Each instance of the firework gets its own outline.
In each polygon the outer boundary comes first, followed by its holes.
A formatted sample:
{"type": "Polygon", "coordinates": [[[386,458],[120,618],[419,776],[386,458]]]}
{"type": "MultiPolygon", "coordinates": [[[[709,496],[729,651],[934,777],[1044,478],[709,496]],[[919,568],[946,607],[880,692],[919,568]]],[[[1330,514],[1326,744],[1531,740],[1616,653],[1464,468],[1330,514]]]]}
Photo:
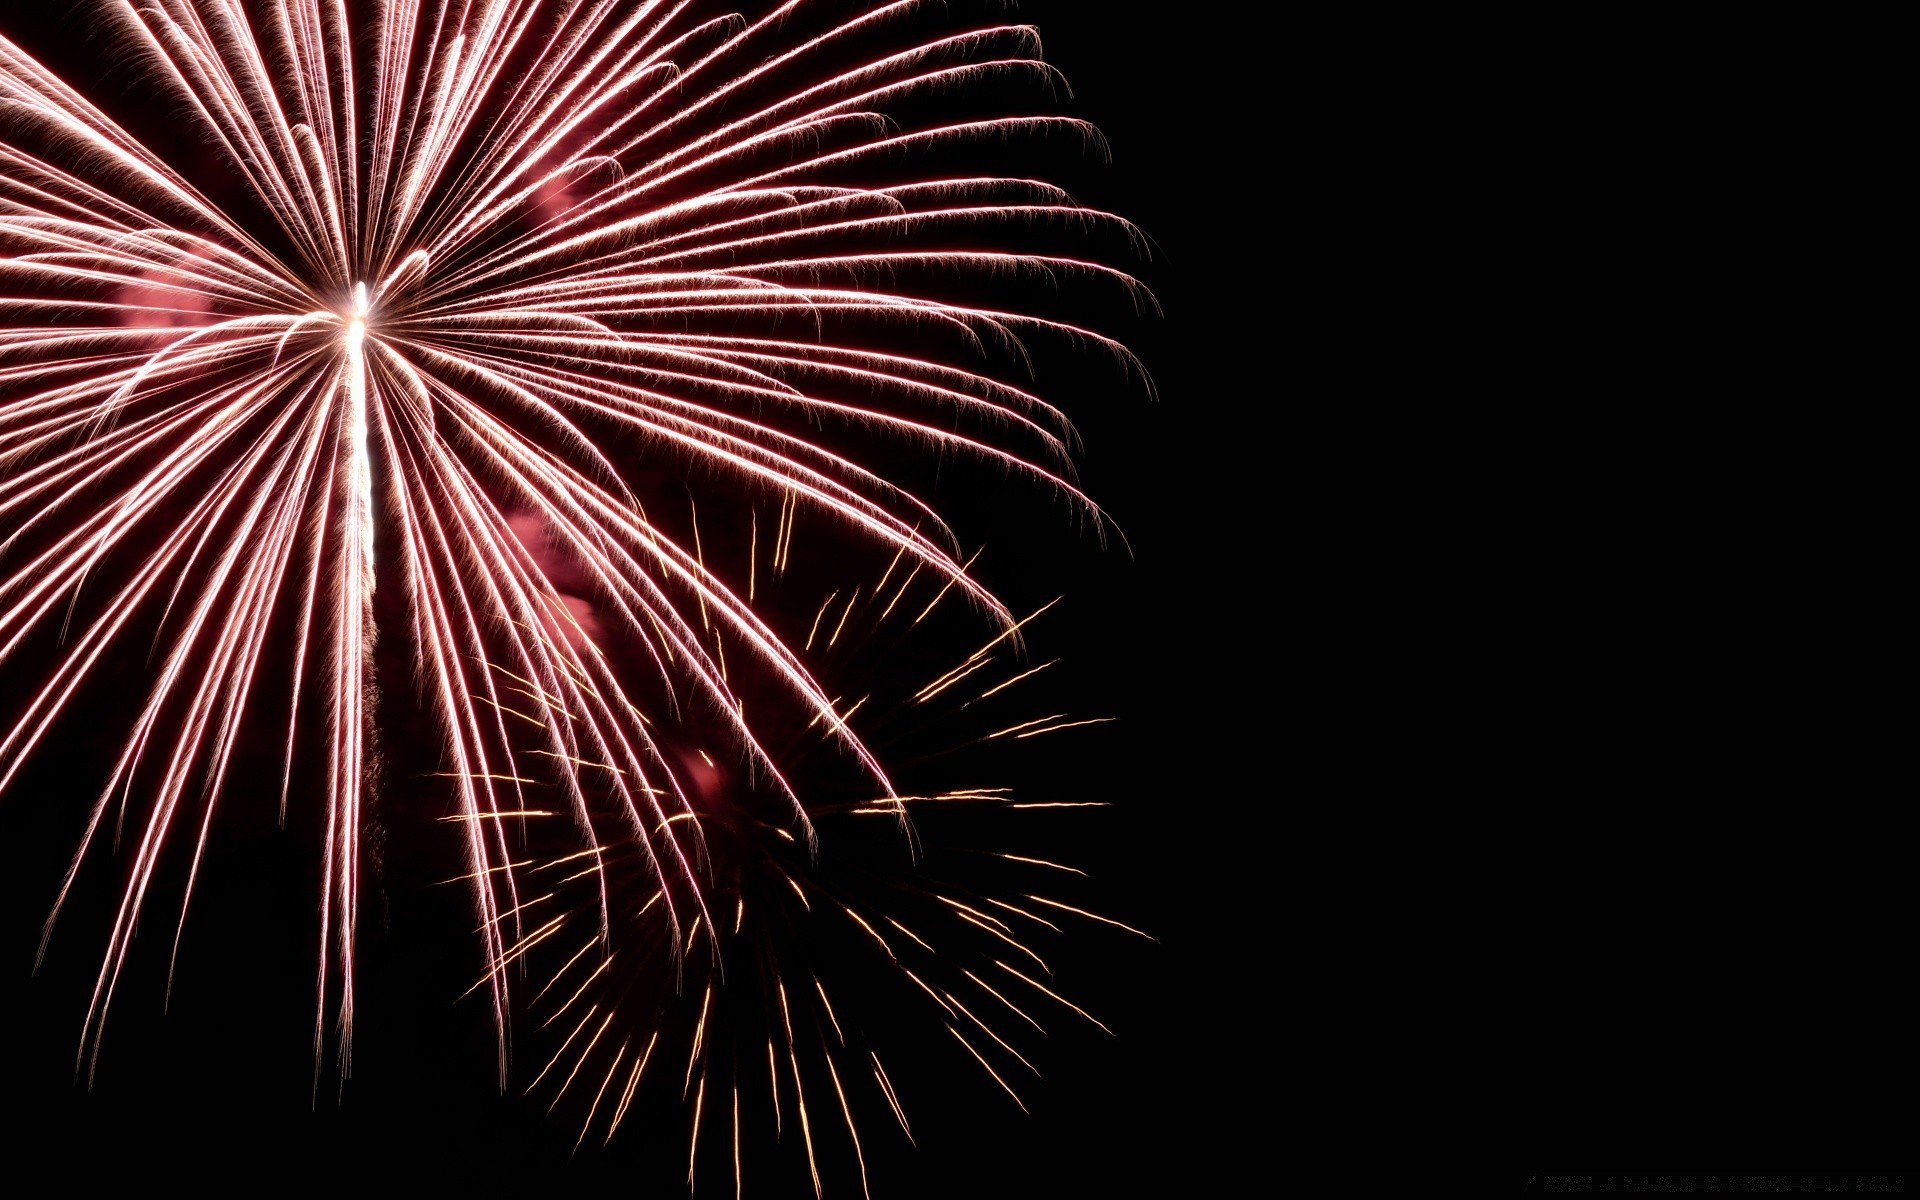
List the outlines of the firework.
{"type": "MultiPolygon", "coordinates": [[[[757,603],[759,579],[786,566],[795,527],[811,523],[880,553],[1017,638],[1015,616],[971,575],[959,539],[898,468],[897,448],[993,463],[1101,519],[1071,480],[1066,419],[1019,380],[1027,349],[1050,339],[1129,361],[1118,343],[1061,317],[1032,285],[1069,298],[1092,286],[1145,303],[1131,278],[1101,261],[1029,248],[1066,239],[1123,246],[1132,229],[1042,181],[973,164],[1010,140],[1085,149],[1093,131],[1047,110],[1058,86],[1029,28],[1003,22],[935,32],[938,4],[784,4],[743,12],[704,3],[400,0],[367,9],[325,0],[99,2],[99,27],[191,132],[166,138],[117,119],[0,36],[0,656],[11,705],[0,734],[0,793],[16,780],[62,718],[131,665],[144,681],[53,910],[110,831],[128,862],[81,1038],[93,1050],[164,861],[186,861],[173,944],[237,760],[263,740],[275,747],[278,812],[312,797],[322,832],[315,1073],[331,1026],[343,1075],[350,1053],[364,817],[377,774],[376,685],[417,696],[430,721],[468,862],[505,1079],[515,961],[546,941],[522,847],[563,827],[582,850],[625,845],[661,902],[652,916],[675,955],[722,922],[702,819],[708,769],[753,779],[759,820],[811,852],[818,831],[770,736],[813,725],[903,828],[910,804],[809,666],[802,642],[757,603]],[[714,568],[694,515],[702,504],[748,517],[746,570],[714,568]],[[957,119],[952,98],[978,89],[992,101],[957,119]]],[[[596,863],[589,878],[605,928],[621,890],[596,863]]]]}
{"type": "MultiPolygon", "coordinates": [[[[1005,761],[1035,739],[1106,723],[1047,708],[1021,718],[1023,698],[1052,679],[1055,663],[1017,657],[1005,633],[946,662],[925,653],[955,644],[952,636],[930,635],[943,585],[898,573],[899,555],[875,584],[776,609],[807,619],[803,648],[822,680],[846,680],[868,690],[838,700],[846,721],[891,765],[902,791],[878,795],[817,719],[770,739],[769,750],[805,788],[808,819],[821,834],[818,854],[795,837],[783,795],[688,748],[693,809],[683,818],[701,834],[705,920],[682,932],[672,924],[671,888],[650,867],[659,850],[634,839],[541,856],[535,829],[522,904],[537,932],[506,956],[530,964],[522,1009],[525,1091],[578,1125],[576,1149],[638,1124],[656,1144],[675,1140],[689,1186],[702,1179],[740,1195],[748,1180],[806,1180],[821,1195],[823,1172],[853,1177],[866,1195],[875,1137],[915,1138],[909,1112],[930,1093],[952,1095],[956,1068],[988,1079],[1001,1100],[1024,1110],[1051,1017],[1108,1027],[1061,991],[1048,957],[1067,924],[1140,932],[1068,900],[1086,873],[1063,862],[1007,849],[1033,841],[1021,824],[1102,806],[1100,801],[1034,798],[996,780],[1022,775],[1005,761]],[[910,841],[896,827],[901,807],[915,813],[910,841]]],[[[1023,630],[1056,607],[1050,603],[1018,624],[1023,630]]]]}

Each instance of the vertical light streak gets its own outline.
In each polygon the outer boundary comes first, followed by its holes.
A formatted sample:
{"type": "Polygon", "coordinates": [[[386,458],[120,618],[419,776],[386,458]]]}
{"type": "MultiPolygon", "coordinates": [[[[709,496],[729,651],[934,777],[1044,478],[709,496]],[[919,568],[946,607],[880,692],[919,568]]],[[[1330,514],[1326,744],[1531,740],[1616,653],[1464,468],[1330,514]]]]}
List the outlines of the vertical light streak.
{"type": "Polygon", "coordinates": [[[359,889],[359,837],[366,782],[366,744],[373,636],[372,596],[375,584],[372,484],[366,343],[369,296],[365,283],[356,283],[342,339],[346,492],[341,543],[344,557],[335,612],[331,718],[333,732],[328,794],[328,842],[323,861],[332,896],[322,901],[322,931],[315,1024],[315,1089],[319,1086],[327,1007],[327,980],[330,959],[339,963],[340,977],[337,1022],[342,1087],[351,1063],[351,1037],[354,991],[353,957],[359,889]]]}
{"type": "Polygon", "coordinates": [[[374,533],[372,515],[372,468],[368,440],[366,339],[369,296],[367,285],[360,281],[353,288],[353,305],[344,336],[348,409],[348,433],[351,450],[351,491],[353,507],[352,525],[358,529],[364,587],[371,593],[374,573],[374,533]]]}

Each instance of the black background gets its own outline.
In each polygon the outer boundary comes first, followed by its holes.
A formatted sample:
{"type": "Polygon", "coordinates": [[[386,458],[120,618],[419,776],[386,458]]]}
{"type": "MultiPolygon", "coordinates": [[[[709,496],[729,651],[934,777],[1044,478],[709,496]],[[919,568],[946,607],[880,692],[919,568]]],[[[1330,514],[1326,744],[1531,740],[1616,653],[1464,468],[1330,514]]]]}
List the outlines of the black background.
{"type": "MultiPolygon", "coordinates": [[[[1157,935],[1153,944],[1098,929],[1075,941],[1070,990],[1116,1033],[1057,1027],[1024,1116],[989,1089],[920,1090],[914,1114],[919,1149],[869,1144],[877,1196],[1228,1194],[1223,1174],[1242,1150],[1278,1138],[1273,1050],[1286,1038],[1289,921],[1247,907],[1282,904],[1275,888],[1290,864],[1269,839],[1285,796],[1287,724],[1275,710],[1270,648],[1290,636],[1275,624],[1293,580],[1279,460],[1246,473],[1273,409],[1284,402],[1285,331],[1261,311],[1285,289],[1285,138],[1242,134],[1214,34],[1171,20],[1121,20],[1107,5],[1054,0],[1019,5],[1076,91],[1064,110],[1093,120],[1109,139],[1112,159],[1063,165],[1078,199],[1129,217],[1153,240],[1150,255],[1131,265],[1166,310],[1120,331],[1152,372],[1158,399],[1115,380],[1063,398],[1086,440],[1082,482],[1124,531],[1129,549],[1063,531],[1047,548],[1069,606],[1049,637],[1085,686],[1088,712],[1119,718],[1060,752],[1080,794],[1113,801],[1074,833],[1075,860],[1093,867],[1095,906],[1157,935]]],[[[159,973],[135,972],[117,999],[99,1074],[89,1088],[73,1073],[90,947],[68,944],[37,977],[29,975],[38,928],[70,848],[71,819],[87,792],[8,795],[6,807],[35,806],[11,844],[38,858],[7,876],[0,962],[0,1023],[9,1031],[1,1068],[16,1115],[0,1139],[103,1179],[218,1183],[489,1186],[551,1194],[638,1188],[672,1176],[612,1152],[570,1154],[571,1131],[540,1121],[536,1105],[497,1098],[485,1049],[441,1030],[449,985],[466,986],[470,963],[434,960],[425,931],[376,922],[364,948],[355,1071],[343,1097],[309,1102],[312,930],[301,849],[263,826],[214,849],[167,1014],[160,1014],[159,973]]],[[[52,36],[73,56],[85,21],[9,10],[2,28],[25,41],[52,36]]],[[[858,1192],[847,1177],[828,1179],[829,1195],[858,1192]]]]}
{"type": "MultiPolygon", "coordinates": [[[[1361,18],[1338,30],[1155,8],[1143,19],[1088,0],[1021,4],[1113,149],[1111,165],[1073,169],[1076,195],[1135,220],[1155,241],[1138,270],[1167,311],[1130,332],[1161,393],[1069,397],[1087,442],[1083,479],[1128,535],[1134,552],[1061,551],[1074,617],[1058,637],[1117,723],[1072,765],[1116,802],[1086,836],[1102,908],[1160,936],[1154,945],[1087,938],[1078,991],[1120,1036],[1060,1035],[1030,1117],[961,1098],[875,1177],[878,1196],[1226,1196],[1290,1188],[1309,1163],[1366,1190],[1381,1159],[1425,1170],[1465,1154],[1543,1172],[1842,1173],[1897,1169],[1911,1123],[1902,771],[1884,760],[1904,735],[1885,599],[1900,593],[1883,529],[1907,465],[1883,462],[1885,389],[1852,365],[1887,316],[1869,305],[1835,332],[1831,308],[1860,291],[1835,263],[1880,261],[1886,245],[1852,231],[1890,187],[1871,114],[1897,110],[1871,48],[1886,31],[1567,14],[1529,20],[1361,18]]],[[[431,1007],[362,1008],[362,1052],[346,1100],[305,1103],[305,926],[282,921],[274,969],[222,971],[209,954],[164,1022],[149,994],[123,998],[104,1074],[91,1093],[73,1086],[74,996],[26,978],[47,872],[10,872],[0,994],[11,1095],[31,1115],[0,1134],[93,1171],[463,1183],[570,1194],[634,1182],[617,1156],[568,1156],[565,1138],[490,1096],[490,1066],[434,1038],[431,1007]]],[[[197,913],[209,947],[259,935],[243,906],[197,913]]],[[[289,864],[256,853],[243,865],[267,885],[289,864]]]]}

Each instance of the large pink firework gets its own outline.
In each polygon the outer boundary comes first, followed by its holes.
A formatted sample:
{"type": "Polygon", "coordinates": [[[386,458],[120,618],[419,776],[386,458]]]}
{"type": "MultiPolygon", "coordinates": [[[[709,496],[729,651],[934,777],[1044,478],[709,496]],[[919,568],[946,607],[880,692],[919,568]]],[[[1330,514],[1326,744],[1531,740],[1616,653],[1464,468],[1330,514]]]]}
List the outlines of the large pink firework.
{"type": "MultiPolygon", "coordinates": [[[[374,637],[403,646],[411,677],[379,680],[428,710],[470,869],[505,1077],[514,962],[547,937],[522,884],[528,823],[565,827],[590,866],[614,844],[640,856],[668,948],[715,924],[702,772],[722,760],[802,848],[817,837],[805,795],[768,739],[812,723],[905,828],[907,801],[811,667],[792,620],[760,605],[764,580],[785,567],[796,527],[829,529],[852,563],[882,562],[896,584],[916,576],[1016,639],[1014,616],[968,570],[967,552],[899,464],[960,456],[995,464],[1100,521],[1071,480],[1066,419],[1022,381],[1027,348],[1046,341],[1129,361],[1117,342],[1061,317],[1050,297],[1097,286],[1142,303],[1139,285],[1110,264],[1037,246],[1125,246],[1131,228],[1040,180],[982,165],[1011,143],[1083,153],[1096,137],[1081,121],[1046,114],[1061,88],[1029,27],[1001,22],[951,28],[938,3],[785,3],[738,13],[698,0],[260,0],[99,0],[97,21],[185,133],[144,140],[0,35],[0,656],[9,707],[0,730],[0,792],[82,699],[130,660],[147,670],[66,881],[112,829],[129,862],[81,1043],[94,1047],[163,861],[189,862],[173,924],[186,921],[200,858],[223,804],[316,802],[325,813],[315,1054],[335,1029],[342,1069],[350,1052],[364,815],[376,772],[374,637]],[[273,722],[278,795],[229,796],[236,759],[273,722]],[[702,504],[746,528],[724,564],[699,538],[702,504]]],[[[603,927],[616,890],[594,876],[603,927]]]]}

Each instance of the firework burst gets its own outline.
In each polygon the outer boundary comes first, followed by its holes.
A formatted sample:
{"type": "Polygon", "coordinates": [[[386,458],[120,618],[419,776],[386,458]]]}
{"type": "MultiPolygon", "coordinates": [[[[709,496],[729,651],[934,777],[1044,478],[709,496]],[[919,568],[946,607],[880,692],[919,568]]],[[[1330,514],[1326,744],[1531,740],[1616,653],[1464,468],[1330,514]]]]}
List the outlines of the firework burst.
{"type": "MultiPolygon", "coordinates": [[[[776,609],[806,620],[802,647],[822,680],[846,681],[867,690],[836,700],[847,724],[890,765],[902,790],[880,795],[819,719],[767,735],[769,752],[806,786],[807,817],[821,835],[817,853],[797,839],[781,793],[723,768],[697,748],[684,749],[693,808],[683,818],[701,834],[704,914],[682,933],[672,921],[671,888],[651,867],[660,850],[633,839],[541,856],[539,829],[527,842],[524,899],[535,933],[508,954],[529,966],[523,1009],[526,1091],[577,1124],[579,1144],[610,1141],[630,1122],[669,1142],[676,1128],[688,1184],[703,1176],[740,1195],[748,1176],[783,1178],[780,1161],[821,1194],[823,1171],[844,1170],[866,1195],[874,1135],[914,1136],[909,1111],[931,1086],[951,1095],[953,1067],[982,1075],[1003,1101],[1024,1110],[1049,1017],[1107,1026],[1057,989],[1048,946],[1070,924],[1140,932],[1067,899],[1086,876],[1078,867],[1006,848],[1031,845],[1029,823],[1103,805],[1098,801],[1032,797],[996,780],[1023,777],[1005,761],[1034,740],[1106,723],[1106,719],[1026,707],[1057,665],[1014,655],[1010,630],[948,661],[927,657],[953,645],[958,620],[936,636],[943,581],[913,579],[896,557],[875,584],[776,609]],[[902,807],[916,814],[909,840],[897,828],[902,807]]],[[[1050,603],[1017,624],[1023,630],[1056,607],[1050,603]]]]}
{"type": "Polygon", "coordinates": [[[1060,87],[1029,28],[1004,22],[941,31],[941,5],[789,3],[740,12],[697,1],[399,0],[365,8],[335,0],[100,0],[99,27],[191,133],[143,138],[0,36],[0,658],[10,703],[0,734],[0,793],[87,695],[133,664],[144,683],[53,910],[109,830],[128,861],[81,1040],[93,1050],[165,860],[186,861],[173,945],[237,761],[263,740],[275,749],[280,813],[312,796],[324,830],[314,1042],[317,1066],[332,1027],[343,1073],[350,1054],[362,841],[377,768],[375,685],[411,690],[429,716],[468,863],[506,1079],[514,962],[547,940],[523,847],[561,827],[587,856],[602,931],[637,878],[660,899],[650,914],[669,963],[735,915],[708,843],[709,769],[753,780],[756,822],[813,851],[812,806],[768,738],[810,724],[900,827],[911,805],[757,593],[804,523],[879,554],[1018,639],[1015,617],[972,574],[958,538],[894,467],[897,448],[993,463],[1101,521],[1071,480],[1066,419],[1020,380],[1029,347],[1052,340],[1131,362],[1117,342],[1060,317],[1047,297],[1102,287],[1135,306],[1148,301],[1130,277],[1106,263],[1035,248],[1067,239],[1124,247],[1132,229],[1042,181],[974,165],[1011,142],[1086,150],[1093,131],[1045,111],[1060,87]],[[700,504],[746,516],[745,569],[718,570],[698,537],[700,504]],[[615,882],[592,852],[614,845],[633,855],[615,882]],[[408,666],[376,677],[376,636],[408,666]],[[979,114],[956,119],[954,97],[978,93],[979,114]]]}

